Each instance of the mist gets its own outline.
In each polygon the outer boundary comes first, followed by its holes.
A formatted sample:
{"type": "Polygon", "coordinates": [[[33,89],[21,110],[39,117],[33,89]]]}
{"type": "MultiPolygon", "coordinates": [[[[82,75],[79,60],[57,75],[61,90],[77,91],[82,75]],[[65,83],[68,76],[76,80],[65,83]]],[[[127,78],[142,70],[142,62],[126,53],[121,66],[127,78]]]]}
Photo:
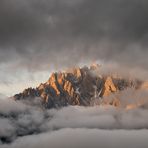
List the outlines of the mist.
{"type": "MultiPolygon", "coordinates": [[[[11,99],[0,99],[0,147],[5,148],[13,148],[26,147],[30,148],[43,146],[45,148],[50,146],[54,148],[65,147],[76,147],[80,148],[87,147],[96,147],[100,146],[105,148],[110,146],[111,147],[121,147],[126,146],[131,148],[136,146],[140,146],[144,148],[148,146],[146,138],[148,136],[147,132],[148,128],[148,95],[147,91],[140,91],[136,93],[131,89],[124,91],[119,95],[121,99],[123,104],[132,104],[137,105],[135,108],[130,109],[126,109],[125,106],[118,107],[108,106],[94,106],[90,107],[76,106],[69,106],[57,109],[44,109],[39,98],[32,99],[21,101],[15,101],[11,99]],[[136,101],[140,101],[144,99],[144,105],[138,106],[136,101]]],[[[113,96],[108,97],[110,100],[113,96]]]]}

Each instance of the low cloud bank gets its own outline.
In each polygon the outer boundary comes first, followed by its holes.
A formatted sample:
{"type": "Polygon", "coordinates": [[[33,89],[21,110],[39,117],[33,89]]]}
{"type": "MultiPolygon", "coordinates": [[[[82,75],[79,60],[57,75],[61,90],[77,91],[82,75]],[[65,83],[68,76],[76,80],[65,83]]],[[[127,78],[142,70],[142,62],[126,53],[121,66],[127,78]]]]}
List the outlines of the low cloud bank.
{"type": "Polygon", "coordinates": [[[23,102],[21,101],[14,101],[10,99],[0,99],[0,147],[5,148],[21,148],[25,147],[32,148],[48,147],[57,148],[61,147],[66,148],[73,147],[81,148],[94,147],[120,147],[124,146],[132,148],[136,146],[144,148],[148,147],[147,141],[148,133],[148,108],[136,108],[131,110],[127,110],[122,108],[115,108],[111,106],[96,106],[90,107],[74,106],[70,106],[59,109],[55,109],[45,110],[41,107],[40,101],[37,97],[36,101],[32,101],[29,105],[28,101],[23,102]]]}
{"type": "Polygon", "coordinates": [[[147,148],[148,146],[147,140],[148,134],[147,130],[134,131],[136,130],[130,131],[120,130],[108,131],[110,130],[90,129],[84,129],[78,128],[80,129],[63,129],[49,133],[45,133],[38,135],[33,135],[21,138],[20,138],[14,142],[11,146],[6,145],[1,147],[4,148],[26,148],[26,146],[29,148],[40,148],[42,147],[47,148],[51,147],[52,148],[91,148],[89,147],[96,148],[100,147],[103,148],[133,148],[138,147],[147,148]]]}

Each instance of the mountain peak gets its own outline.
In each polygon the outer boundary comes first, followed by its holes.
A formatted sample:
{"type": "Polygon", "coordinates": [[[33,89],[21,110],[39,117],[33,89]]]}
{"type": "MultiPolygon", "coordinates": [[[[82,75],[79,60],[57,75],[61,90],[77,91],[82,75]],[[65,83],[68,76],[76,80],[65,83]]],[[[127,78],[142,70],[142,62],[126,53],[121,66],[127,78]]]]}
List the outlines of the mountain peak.
{"type": "Polygon", "coordinates": [[[128,79],[114,77],[112,76],[100,75],[99,72],[100,65],[96,64],[94,64],[89,67],[85,66],[81,68],[79,67],[75,67],[62,72],[53,72],[47,82],[41,84],[36,88],[30,88],[26,89],[21,93],[15,95],[14,98],[15,100],[26,99],[34,98],[39,97],[41,98],[43,104],[48,108],[58,107],[62,106],[71,105],[79,105],[88,106],[94,104],[96,101],[98,105],[102,103],[104,99],[103,98],[109,95],[118,91],[121,91],[129,87],[134,87],[135,89],[139,87],[141,87],[141,83],[136,83],[136,79],[132,81],[128,79]]]}

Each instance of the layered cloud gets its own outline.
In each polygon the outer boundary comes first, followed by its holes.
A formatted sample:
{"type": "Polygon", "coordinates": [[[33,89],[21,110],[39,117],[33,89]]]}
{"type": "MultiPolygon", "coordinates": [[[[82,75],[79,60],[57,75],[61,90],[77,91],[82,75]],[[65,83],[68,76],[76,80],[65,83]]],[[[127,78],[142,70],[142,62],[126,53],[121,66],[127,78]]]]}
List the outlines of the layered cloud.
{"type": "Polygon", "coordinates": [[[2,146],[2,148],[26,148],[26,144],[28,148],[38,148],[42,147],[46,148],[50,147],[55,148],[69,148],[69,147],[73,148],[77,147],[78,148],[89,148],[91,147],[96,148],[100,147],[107,148],[112,148],[117,147],[124,148],[125,146],[128,148],[133,148],[138,147],[147,148],[148,144],[147,143],[147,139],[148,133],[147,135],[147,130],[142,130],[138,131],[132,130],[134,131],[116,130],[110,131],[106,130],[92,129],[94,130],[86,129],[60,129],[62,130],[52,132],[50,133],[48,132],[43,134],[25,137],[21,138],[17,140],[10,146],[2,146]]]}
{"type": "Polygon", "coordinates": [[[26,147],[26,143],[28,148],[39,147],[43,146],[44,148],[51,146],[52,148],[67,147],[73,147],[84,148],[91,147],[98,147],[98,145],[105,148],[109,146],[111,147],[121,147],[126,146],[131,148],[137,146],[142,146],[143,148],[148,147],[146,137],[148,136],[147,132],[148,128],[148,118],[147,99],[148,93],[138,92],[136,93],[131,90],[128,90],[120,94],[122,102],[135,104],[141,97],[141,101],[145,100],[145,106],[134,108],[130,110],[123,108],[115,108],[111,106],[95,106],[91,107],[73,106],[64,107],[60,109],[53,109],[45,110],[42,106],[40,98],[32,99],[21,101],[14,101],[11,99],[0,99],[0,147],[5,148],[13,148],[26,147]]]}

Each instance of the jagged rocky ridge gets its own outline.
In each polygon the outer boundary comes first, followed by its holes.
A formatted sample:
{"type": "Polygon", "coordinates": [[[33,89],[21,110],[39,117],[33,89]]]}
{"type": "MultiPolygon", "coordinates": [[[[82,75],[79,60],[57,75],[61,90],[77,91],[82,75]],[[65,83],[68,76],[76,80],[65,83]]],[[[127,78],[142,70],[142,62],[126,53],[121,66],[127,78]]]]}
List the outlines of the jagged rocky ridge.
{"type": "Polygon", "coordinates": [[[70,69],[65,72],[52,73],[52,74],[47,82],[43,84],[41,84],[36,88],[30,88],[26,89],[21,93],[15,95],[14,98],[15,100],[34,99],[38,97],[40,97],[44,106],[48,108],[60,107],[70,105],[77,105],[88,106],[104,104],[108,104],[116,106],[120,106],[120,102],[121,101],[116,98],[109,101],[106,101],[102,98],[118,91],[121,91],[127,88],[131,88],[138,89],[142,86],[143,82],[139,80],[136,79],[132,80],[119,77],[111,75],[107,76],[108,75],[100,75],[99,71],[100,67],[99,65],[93,65],[88,68],[89,67],[84,67],[80,68],[78,67],[70,69]]]}

